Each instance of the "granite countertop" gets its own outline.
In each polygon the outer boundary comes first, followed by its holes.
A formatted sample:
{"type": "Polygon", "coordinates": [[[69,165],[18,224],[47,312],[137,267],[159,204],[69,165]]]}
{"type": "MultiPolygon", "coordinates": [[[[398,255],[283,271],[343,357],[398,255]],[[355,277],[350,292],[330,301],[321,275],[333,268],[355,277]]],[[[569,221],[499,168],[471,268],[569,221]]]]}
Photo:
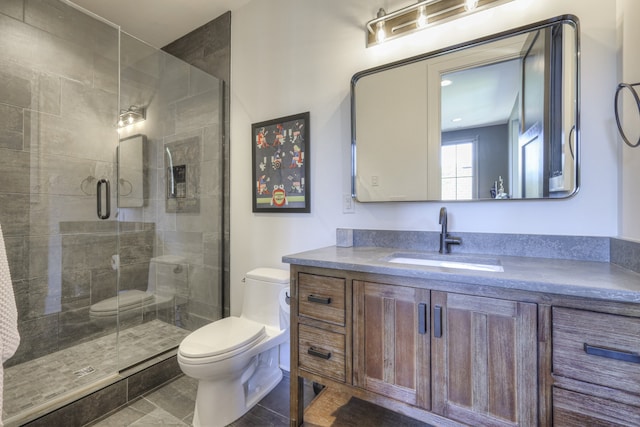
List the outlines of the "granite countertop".
{"type": "Polygon", "coordinates": [[[441,255],[436,252],[426,252],[396,248],[374,247],[343,247],[332,246],[285,256],[281,260],[285,263],[307,266],[435,280],[548,293],[567,296],[594,298],[622,302],[640,303],[640,274],[608,262],[493,255],[441,255]],[[388,259],[397,254],[407,253],[451,260],[481,263],[498,263],[503,266],[504,272],[491,272],[439,267],[389,263],[388,259]]]}

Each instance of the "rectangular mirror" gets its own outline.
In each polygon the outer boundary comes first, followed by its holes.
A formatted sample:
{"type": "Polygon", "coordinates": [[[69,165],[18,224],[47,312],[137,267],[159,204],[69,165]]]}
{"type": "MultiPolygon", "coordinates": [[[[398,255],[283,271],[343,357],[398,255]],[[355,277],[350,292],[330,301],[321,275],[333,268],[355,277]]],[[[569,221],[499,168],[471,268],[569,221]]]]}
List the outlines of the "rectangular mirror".
{"type": "Polygon", "coordinates": [[[562,198],[572,196],[578,189],[579,25],[575,16],[562,16],[459,45],[360,72],[353,76],[351,85],[352,117],[352,193],[359,202],[485,200],[562,198]]]}
{"type": "Polygon", "coordinates": [[[144,204],[144,152],[147,138],[143,135],[137,135],[120,140],[118,148],[118,207],[142,207],[144,204]]]}

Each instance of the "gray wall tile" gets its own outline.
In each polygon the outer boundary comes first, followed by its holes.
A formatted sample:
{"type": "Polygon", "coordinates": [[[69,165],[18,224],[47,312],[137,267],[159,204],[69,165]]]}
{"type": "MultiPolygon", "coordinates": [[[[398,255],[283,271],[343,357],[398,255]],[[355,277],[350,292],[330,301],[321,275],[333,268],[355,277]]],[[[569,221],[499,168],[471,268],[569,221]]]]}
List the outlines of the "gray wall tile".
{"type": "Polygon", "coordinates": [[[7,15],[19,20],[23,20],[23,0],[3,0],[0,4],[0,13],[7,15]]]}
{"type": "Polygon", "coordinates": [[[156,387],[165,382],[182,374],[178,364],[177,359],[173,357],[140,372],[130,377],[128,381],[128,391],[127,395],[129,400],[136,398],[146,391],[156,387]]]}
{"type": "Polygon", "coordinates": [[[33,427],[44,426],[42,427],[57,426],[79,426],[84,425],[113,410],[123,405],[127,402],[127,380],[122,380],[112,385],[93,393],[86,397],[45,416],[27,424],[25,426],[33,427]]]}
{"type": "Polygon", "coordinates": [[[23,147],[23,108],[0,104],[0,148],[7,148],[17,150],[21,150],[23,147]]]}
{"type": "Polygon", "coordinates": [[[36,71],[48,72],[91,84],[93,73],[93,55],[91,51],[72,42],[52,37],[43,31],[14,20],[4,15],[0,15],[0,26],[3,30],[0,40],[0,50],[5,61],[19,63],[26,68],[36,71]]]}
{"type": "Polygon", "coordinates": [[[6,194],[0,193],[0,222],[2,226],[4,236],[21,236],[28,235],[30,230],[29,215],[30,199],[29,195],[13,194],[6,194]]]}
{"type": "Polygon", "coordinates": [[[0,71],[0,102],[19,107],[30,108],[32,96],[31,89],[31,81],[22,77],[14,72],[8,72],[9,64],[3,63],[3,67],[0,71]]]}
{"type": "MultiPolygon", "coordinates": [[[[3,190],[12,193],[18,193],[29,194],[29,182],[30,176],[25,172],[29,170],[30,162],[30,154],[26,152],[10,150],[0,148],[0,180],[3,190]]],[[[0,117],[2,114],[2,107],[0,104],[0,117]]]]}
{"type": "Polygon", "coordinates": [[[16,353],[8,362],[11,366],[27,360],[31,360],[50,353],[58,349],[58,314],[53,314],[33,319],[20,319],[18,327],[21,338],[21,343],[16,353]]]}
{"type": "Polygon", "coordinates": [[[24,21],[28,24],[65,41],[80,45],[93,51],[98,52],[117,61],[118,55],[118,32],[117,28],[96,19],[62,2],[37,0],[25,0],[24,21]]]}

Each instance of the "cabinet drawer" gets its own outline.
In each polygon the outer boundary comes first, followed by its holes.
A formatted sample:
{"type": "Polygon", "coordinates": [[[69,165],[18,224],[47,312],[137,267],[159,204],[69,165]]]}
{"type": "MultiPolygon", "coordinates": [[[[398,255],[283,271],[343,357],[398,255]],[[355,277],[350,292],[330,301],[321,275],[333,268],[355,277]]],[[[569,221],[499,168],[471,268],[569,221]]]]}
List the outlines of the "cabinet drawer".
{"type": "Polygon", "coordinates": [[[553,345],[553,370],[554,374],[563,376],[629,392],[640,394],[640,333],[640,318],[637,318],[572,309],[554,307],[552,321],[553,345]]]}
{"type": "Polygon", "coordinates": [[[587,426],[596,427],[605,426],[609,427],[616,426],[640,426],[640,419],[638,415],[640,412],[640,407],[631,406],[606,399],[591,396],[554,387],[553,390],[553,424],[557,426],[571,426],[580,427],[587,426]]]}
{"type": "Polygon", "coordinates": [[[346,377],[345,364],[345,336],[340,334],[300,324],[298,345],[299,351],[299,367],[307,370],[339,381],[344,382],[346,377]]]}
{"type": "Polygon", "coordinates": [[[308,317],[342,326],[345,325],[345,287],[346,280],[343,278],[339,278],[300,273],[298,278],[299,284],[299,315],[308,317]]]}

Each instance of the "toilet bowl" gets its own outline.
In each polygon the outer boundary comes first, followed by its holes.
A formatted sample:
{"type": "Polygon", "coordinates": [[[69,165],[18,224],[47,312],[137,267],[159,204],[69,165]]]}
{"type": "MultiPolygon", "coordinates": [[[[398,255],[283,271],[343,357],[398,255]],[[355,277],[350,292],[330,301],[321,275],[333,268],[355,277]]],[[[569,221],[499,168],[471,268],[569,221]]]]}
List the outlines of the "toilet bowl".
{"type": "Polygon", "coordinates": [[[198,380],[198,384],[193,423],[195,427],[226,426],[241,417],[277,385],[283,377],[279,364],[279,346],[289,341],[289,323],[288,308],[282,296],[288,292],[289,272],[285,270],[266,268],[258,268],[245,274],[245,286],[242,313],[239,317],[227,317],[209,324],[191,333],[180,344],[177,357],[180,368],[188,376],[198,380]]]}
{"type": "MultiPolygon", "coordinates": [[[[143,291],[134,289],[120,291],[117,296],[105,299],[91,305],[89,315],[92,322],[100,327],[114,326],[117,318],[122,322],[146,312],[172,307],[176,290],[179,285],[187,286],[188,270],[186,260],[182,257],[170,255],[151,258],[149,268],[147,283],[147,289],[143,291]]],[[[115,268],[120,268],[116,264],[115,268]]]]}

